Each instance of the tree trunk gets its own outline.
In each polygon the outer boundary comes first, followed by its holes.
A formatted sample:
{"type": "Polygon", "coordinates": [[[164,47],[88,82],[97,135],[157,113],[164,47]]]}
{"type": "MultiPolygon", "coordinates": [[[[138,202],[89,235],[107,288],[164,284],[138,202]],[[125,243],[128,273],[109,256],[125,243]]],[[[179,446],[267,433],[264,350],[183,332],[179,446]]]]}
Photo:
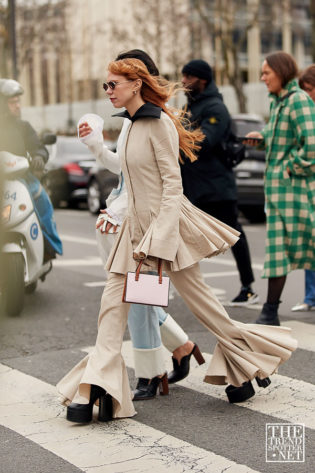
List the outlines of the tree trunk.
{"type": "Polygon", "coordinates": [[[314,63],[315,61],[315,0],[311,0],[310,8],[311,10],[311,15],[312,33],[312,50],[311,48],[312,54],[312,59],[314,63]]]}
{"type": "Polygon", "coordinates": [[[238,59],[238,50],[237,48],[233,48],[234,71],[235,77],[234,75],[234,80],[230,80],[230,83],[232,83],[234,87],[236,94],[240,113],[246,113],[247,111],[247,98],[244,92],[242,75],[239,62],[238,59]]]}

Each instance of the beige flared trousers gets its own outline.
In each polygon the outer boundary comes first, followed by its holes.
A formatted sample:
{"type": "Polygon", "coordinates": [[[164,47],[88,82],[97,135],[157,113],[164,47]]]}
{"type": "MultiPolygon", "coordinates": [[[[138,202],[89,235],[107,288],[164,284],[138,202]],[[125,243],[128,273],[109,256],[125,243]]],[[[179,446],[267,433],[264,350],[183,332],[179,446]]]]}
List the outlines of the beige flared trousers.
{"type": "MultiPolygon", "coordinates": [[[[213,384],[232,384],[237,386],[256,377],[264,378],[274,373],[280,364],[289,358],[297,346],[296,340],[291,338],[291,328],[239,323],[231,320],[224,308],[204,281],[198,263],[191,267],[177,272],[168,272],[170,279],[192,312],[204,326],[216,336],[218,341],[204,381],[213,384]]],[[[79,363],[58,383],[57,388],[65,403],[71,401],[79,403],[87,403],[89,399],[90,385],[94,384],[102,387],[114,398],[114,417],[131,417],[136,413],[132,401],[132,396],[125,364],[121,354],[123,336],[126,328],[129,305],[122,302],[124,275],[111,273],[102,296],[98,324],[98,333],[95,346],[90,354],[79,363]]]]}

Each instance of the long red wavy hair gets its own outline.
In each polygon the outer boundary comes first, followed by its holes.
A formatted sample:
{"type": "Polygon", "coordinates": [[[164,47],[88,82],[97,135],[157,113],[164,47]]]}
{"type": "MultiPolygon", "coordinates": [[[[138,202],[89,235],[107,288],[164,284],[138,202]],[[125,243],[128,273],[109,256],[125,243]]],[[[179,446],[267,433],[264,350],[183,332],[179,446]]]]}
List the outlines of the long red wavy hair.
{"type": "Polygon", "coordinates": [[[170,82],[159,76],[158,77],[150,75],[146,67],[143,62],[137,59],[129,59],[114,61],[109,64],[108,69],[112,74],[122,75],[131,80],[142,79],[142,84],[140,92],[142,99],[146,102],[150,102],[160,107],[172,120],[177,130],[179,137],[179,147],[180,151],[179,160],[183,163],[182,154],[192,162],[198,159],[195,153],[201,148],[200,144],[203,140],[204,136],[200,129],[189,130],[189,123],[185,115],[185,111],[176,109],[165,105],[178,90],[182,89],[179,84],[170,82]]]}

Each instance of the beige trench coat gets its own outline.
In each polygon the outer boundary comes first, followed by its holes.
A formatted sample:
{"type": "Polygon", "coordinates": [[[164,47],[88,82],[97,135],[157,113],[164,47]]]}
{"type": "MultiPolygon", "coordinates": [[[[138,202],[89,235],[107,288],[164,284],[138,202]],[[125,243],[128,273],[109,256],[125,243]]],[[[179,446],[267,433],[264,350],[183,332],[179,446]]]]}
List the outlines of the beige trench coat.
{"type": "Polygon", "coordinates": [[[178,271],[191,266],[205,257],[210,257],[225,251],[237,242],[239,233],[234,229],[203,212],[191,204],[183,194],[181,176],[178,160],[179,146],[177,129],[166,113],[162,112],[160,118],[149,117],[131,122],[121,154],[121,165],[127,188],[129,202],[128,215],[123,223],[117,240],[109,256],[106,267],[109,271],[122,274],[135,270],[136,264],[133,255],[139,258],[149,257],[146,262],[150,267],[155,266],[156,257],[167,261],[164,268],[173,271],[178,271]]]}
{"type": "Polygon", "coordinates": [[[292,339],[289,328],[244,324],[231,320],[220,303],[203,280],[199,267],[195,263],[204,257],[220,253],[237,241],[237,232],[197,209],[183,197],[178,160],[178,142],[176,129],[167,115],[162,112],[161,117],[133,121],[128,131],[122,159],[122,168],[128,189],[129,215],[125,220],[107,264],[111,273],[103,293],[99,317],[98,334],[94,349],[58,383],[58,389],[66,402],[84,403],[89,399],[91,383],[100,386],[112,396],[114,401],[114,417],[132,416],[136,413],[132,404],[127,372],[121,353],[121,348],[128,315],[129,305],[121,302],[125,271],[134,269],[133,252],[140,256],[150,256],[155,263],[157,257],[167,260],[170,278],[189,308],[203,325],[216,336],[218,341],[204,381],[214,384],[231,384],[238,387],[257,376],[263,378],[273,373],[283,361],[287,360],[296,348],[296,341],[292,339]]]}

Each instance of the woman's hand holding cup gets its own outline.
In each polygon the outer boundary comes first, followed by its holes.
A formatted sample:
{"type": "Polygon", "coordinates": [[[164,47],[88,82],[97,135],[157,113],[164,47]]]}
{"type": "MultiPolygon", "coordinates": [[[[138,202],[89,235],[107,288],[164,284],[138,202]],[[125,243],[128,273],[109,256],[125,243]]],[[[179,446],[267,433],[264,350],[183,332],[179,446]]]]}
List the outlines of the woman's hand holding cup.
{"type": "Polygon", "coordinates": [[[84,122],[80,124],[78,128],[79,133],[79,137],[82,138],[86,137],[87,136],[93,131],[92,129],[87,122],[84,122]]]}

